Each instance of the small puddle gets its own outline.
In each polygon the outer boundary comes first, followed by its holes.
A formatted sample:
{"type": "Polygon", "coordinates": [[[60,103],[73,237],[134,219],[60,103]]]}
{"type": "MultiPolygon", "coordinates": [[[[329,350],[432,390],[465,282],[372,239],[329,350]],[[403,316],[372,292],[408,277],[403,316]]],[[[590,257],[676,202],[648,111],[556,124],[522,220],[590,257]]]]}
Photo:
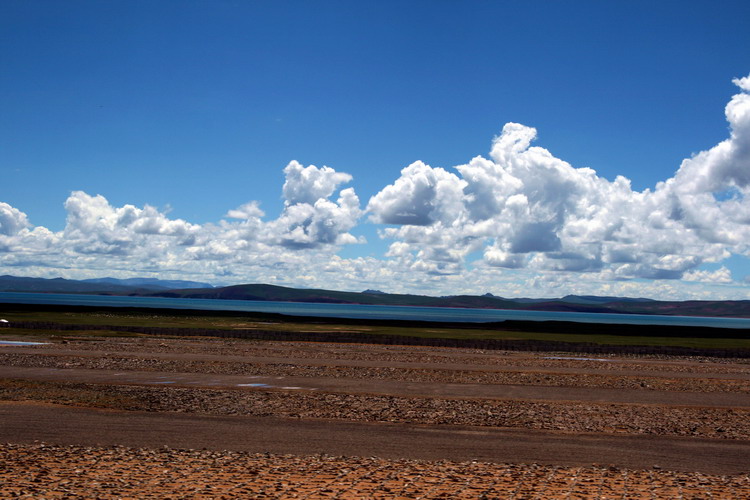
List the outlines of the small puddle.
{"type": "Polygon", "coordinates": [[[288,390],[312,390],[310,391],[317,390],[314,388],[307,388],[296,386],[276,386],[268,384],[260,383],[241,383],[235,385],[238,387],[247,387],[266,388],[288,390]]]}
{"type": "Polygon", "coordinates": [[[0,345],[17,346],[22,346],[41,345],[50,344],[47,342],[37,342],[17,341],[0,341],[0,345]]]}

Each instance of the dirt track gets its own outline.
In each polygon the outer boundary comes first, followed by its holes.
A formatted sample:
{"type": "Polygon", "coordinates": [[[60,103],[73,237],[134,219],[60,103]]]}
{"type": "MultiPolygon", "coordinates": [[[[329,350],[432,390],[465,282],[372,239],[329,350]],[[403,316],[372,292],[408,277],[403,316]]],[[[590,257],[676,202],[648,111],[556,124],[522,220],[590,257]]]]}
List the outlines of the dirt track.
{"type": "MultiPolygon", "coordinates": [[[[470,461],[487,462],[483,473],[497,476],[481,490],[491,497],[495,488],[513,488],[521,499],[523,477],[538,474],[547,479],[528,491],[541,498],[567,494],[604,497],[642,490],[647,498],[750,497],[750,395],[750,364],[734,361],[681,358],[583,358],[557,353],[511,353],[439,348],[258,342],[111,339],[27,348],[0,347],[0,378],[8,379],[0,385],[1,442],[18,443],[4,449],[0,493],[8,492],[14,472],[8,466],[17,454],[44,464],[46,449],[28,445],[37,441],[65,445],[103,446],[124,445],[134,449],[160,447],[223,450],[246,453],[272,453],[270,460],[303,462],[311,454],[376,457],[381,468],[391,467],[399,460],[422,460],[415,466],[426,472],[445,459],[458,469],[471,468],[470,461]],[[562,489],[544,490],[540,485],[563,480],[563,470],[595,475],[594,481],[568,481],[562,489]],[[605,476],[631,478],[605,486],[605,476]],[[667,486],[679,474],[687,474],[671,489],[667,486]],[[687,487],[693,479],[703,486],[695,491],[687,487]]],[[[365,496],[393,497],[413,482],[405,481],[399,489],[372,489],[365,496]]],[[[345,498],[353,492],[336,487],[333,496],[345,498]]],[[[272,496],[295,497],[291,489],[272,496]]]]}
{"type": "Polygon", "coordinates": [[[665,469],[686,472],[696,471],[709,474],[740,474],[747,471],[750,454],[750,442],[624,435],[556,433],[541,431],[453,426],[416,426],[412,425],[250,417],[225,417],[143,412],[118,412],[43,404],[8,402],[0,405],[3,427],[0,431],[0,442],[32,443],[36,441],[64,445],[76,444],[94,446],[163,447],[189,449],[211,449],[280,454],[323,454],[339,456],[374,456],[390,459],[473,461],[501,463],[534,463],[572,467],[596,464],[612,464],[633,469],[659,467],[665,469]]]}

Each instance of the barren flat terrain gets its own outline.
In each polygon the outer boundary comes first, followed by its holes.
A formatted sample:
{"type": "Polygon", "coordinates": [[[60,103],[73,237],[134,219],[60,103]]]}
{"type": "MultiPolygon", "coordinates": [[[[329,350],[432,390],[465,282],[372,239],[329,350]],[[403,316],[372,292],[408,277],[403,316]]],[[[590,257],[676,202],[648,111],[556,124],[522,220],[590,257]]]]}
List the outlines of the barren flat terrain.
{"type": "Polygon", "coordinates": [[[203,339],[86,337],[34,346],[0,346],[0,422],[0,496],[63,497],[187,497],[360,498],[750,498],[750,365],[749,360],[652,356],[573,355],[564,353],[515,352],[452,348],[203,339]]]}

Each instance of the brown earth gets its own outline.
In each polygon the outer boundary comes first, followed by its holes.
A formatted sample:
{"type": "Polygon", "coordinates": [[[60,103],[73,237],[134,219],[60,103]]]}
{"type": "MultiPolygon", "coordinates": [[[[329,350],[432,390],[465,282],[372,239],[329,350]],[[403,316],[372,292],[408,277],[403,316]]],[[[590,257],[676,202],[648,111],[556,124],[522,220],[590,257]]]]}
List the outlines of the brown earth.
{"type": "Polygon", "coordinates": [[[34,347],[0,347],[0,442],[9,443],[0,447],[0,496],[166,497],[370,498],[750,498],[750,364],[748,360],[660,357],[575,356],[563,353],[518,353],[446,348],[210,340],[109,338],[92,341],[77,340],[34,347]]]}

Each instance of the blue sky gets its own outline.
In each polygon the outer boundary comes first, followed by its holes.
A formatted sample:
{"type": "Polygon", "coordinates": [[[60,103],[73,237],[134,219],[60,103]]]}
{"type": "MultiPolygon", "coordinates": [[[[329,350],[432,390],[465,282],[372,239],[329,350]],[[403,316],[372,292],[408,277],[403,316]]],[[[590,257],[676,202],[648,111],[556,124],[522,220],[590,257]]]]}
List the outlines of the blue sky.
{"type": "MultiPolygon", "coordinates": [[[[6,206],[0,220],[0,273],[72,277],[156,275],[224,283],[260,281],[299,286],[446,293],[490,291],[499,295],[559,295],[584,292],[675,297],[748,297],[744,212],[745,183],[737,174],[699,191],[734,195],[736,204],[713,207],[727,218],[725,235],[709,235],[695,216],[654,223],[655,239],[684,242],[681,248],[638,243],[624,232],[580,253],[582,224],[590,233],[605,222],[583,213],[583,198],[592,204],[588,212],[617,214],[618,208],[601,204],[599,187],[566,204],[549,204],[583,181],[577,177],[545,185],[544,203],[533,201],[535,180],[547,175],[536,158],[526,175],[497,159],[493,160],[521,183],[512,192],[496,186],[493,197],[505,196],[496,207],[497,214],[480,216],[467,204],[473,188],[455,168],[480,155],[489,159],[493,141],[510,121],[537,129],[533,144],[575,169],[589,167],[610,184],[620,175],[630,180],[631,193],[622,211],[661,210],[677,196],[687,211],[707,201],[694,191],[656,194],[658,183],[675,177],[683,160],[734,137],[743,145],[745,128],[728,124],[724,106],[743,89],[732,82],[750,74],[750,5],[746,2],[246,2],[196,1],[44,2],[8,0],[0,4],[0,199],[6,206]],[[251,202],[261,209],[242,220],[227,213],[251,202]],[[337,202],[346,188],[354,190],[359,204],[337,202]],[[513,214],[520,195],[529,202],[524,216],[513,214]],[[403,211],[411,210],[420,224],[404,223],[403,211]],[[401,173],[416,160],[430,168],[401,173]],[[126,226],[122,218],[126,206],[136,207],[126,226]],[[323,166],[352,177],[347,180],[322,171],[323,166]],[[293,160],[315,172],[285,168],[293,160]],[[647,202],[637,195],[648,188],[654,196],[647,202]],[[427,182],[431,197],[413,187],[427,182]],[[324,274],[310,262],[329,265],[324,274]]],[[[686,176],[707,177],[697,165],[674,184],[691,185],[686,176]]],[[[741,157],[723,172],[749,168],[741,157]]]]}

